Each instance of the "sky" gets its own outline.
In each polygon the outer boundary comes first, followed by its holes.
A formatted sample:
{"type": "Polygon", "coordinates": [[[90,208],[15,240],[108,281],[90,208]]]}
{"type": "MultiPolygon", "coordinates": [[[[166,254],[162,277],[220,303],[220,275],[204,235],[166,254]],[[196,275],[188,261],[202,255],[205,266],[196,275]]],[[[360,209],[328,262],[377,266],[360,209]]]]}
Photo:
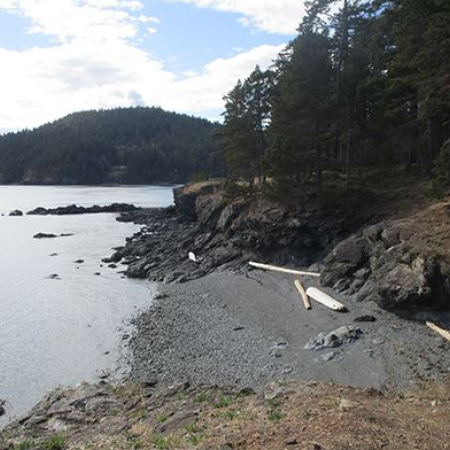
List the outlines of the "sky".
{"type": "Polygon", "coordinates": [[[269,66],[284,47],[296,34],[296,29],[304,14],[303,0],[0,0],[0,132],[32,128],[57,119],[75,111],[134,106],[158,106],[168,110],[219,121],[223,110],[223,96],[233,88],[239,78],[246,78],[257,64],[264,68],[269,66]]]}

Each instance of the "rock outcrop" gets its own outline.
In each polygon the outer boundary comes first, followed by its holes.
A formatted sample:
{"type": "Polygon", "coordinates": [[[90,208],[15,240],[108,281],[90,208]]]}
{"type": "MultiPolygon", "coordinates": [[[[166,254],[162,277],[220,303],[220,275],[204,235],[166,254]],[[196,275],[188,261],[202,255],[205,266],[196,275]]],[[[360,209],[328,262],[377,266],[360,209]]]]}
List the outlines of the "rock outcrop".
{"type": "Polygon", "coordinates": [[[63,207],[51,208],[48,209],[43,207],[39,207],[31,211],[27,212],[27,215],[71,215],[82,214],[105,213],[119,213],[135,211],[141,209],[131,204],[119,203],[115,203],[108,205],[104,206],[100,206],[96,205],[89,207],[78,206],[74,204],[63,207]]]}
{"type": "Polygon", "coordinates": [[[301,209],[294,210],[266,200],[258,199],[225,202],[219,192],[205,194],[203,186],[200,191],[183,193],[175,189],[176,206],[165,209],[140,211],[124,214],[117,220],[132,221],[145,225],[141,231],[129,239],[125,247],[119,249],[111,257],[103,259],[105,263],[123,263],[127,265],[126,275],[138,278],[149,278],[153,280],[171,282],[176,280],[180,282],[198,278],[217,270],[241,270],[252,259],[265,262],[306,267],[317,262],[331,246],[367,221],[366,213],[356,214],[351,205],[307,205],[301,209]],[[196,255],[195,263],[187,258],[190,251],[196,255]]]}
{"type": "Polygon", "coordinates": [[[450,288],[447,264],[430,248],[424,248],[416,243],[422,225],[413,219],[390,222],[386,221],[369,227],[338,244],[326,258],[321,280],[323,284],[344,293],[354,295],[361,301],[376,301],[383,309],[394,310],[440,309],[450,307],[450,288]]]}
{"type": "Polygon", "coordinates": [[[14,210],[9,213],[9,216],[14,217],[18,217],[23,216],[23,212],[20,210],[14,210]]]}

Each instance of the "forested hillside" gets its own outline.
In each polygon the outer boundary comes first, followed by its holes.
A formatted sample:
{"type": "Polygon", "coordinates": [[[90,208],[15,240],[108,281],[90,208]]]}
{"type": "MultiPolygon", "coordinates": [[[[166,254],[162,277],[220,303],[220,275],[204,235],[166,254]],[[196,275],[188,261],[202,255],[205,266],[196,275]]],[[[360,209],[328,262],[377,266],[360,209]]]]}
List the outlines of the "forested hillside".
{"type": "Polygon", "coordinates": [[[204,120],[164,111],[158,108],[144,108],[140,107],[75,113],[34,130],[8,134],[0,138],[0,182],[4,184],[15,183],[38,184],[90,184],[113,183],[138,184],[164,182],[183,182],[201,174],[208,175],[220,175],[221,165],[214,135],[221,127],[204,120]]]}
{"type": "Polygon", "coordinates": [[[357,186],[368,178],[388,173],[407,173],[434,178],[433,190],[443,192],[450,184],[450,0],[314,0],[306,3],[307,13],[298,30],[299,34],[278,57],[273,66],[267,72],[256,68],[249,78],[239,82],[226,97],[226,109],[223,139],[226,159],[233,177],[250,179],[271,177],[275,185],[294,186],[297,190],[315,196],[340,185],[357,186]]]}

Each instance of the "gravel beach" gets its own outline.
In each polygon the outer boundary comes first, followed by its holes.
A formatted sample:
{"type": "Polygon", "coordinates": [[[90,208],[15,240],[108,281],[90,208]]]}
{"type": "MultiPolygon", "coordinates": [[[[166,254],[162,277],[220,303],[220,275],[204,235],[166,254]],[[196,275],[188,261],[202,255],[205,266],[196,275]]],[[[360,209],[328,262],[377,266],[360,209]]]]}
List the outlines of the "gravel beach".
{"type": "MultiPolygon", "coordinates": [[[[181,379],[208,385],[234,385],[258,389],[267,382],[286,379],[330,381],[342,385],[393,391],[408,391],[420,385],[421,381],[448,379],[450,372],[450,344],[424,326],[424,320],[433,318],[442,322],[450,321],[448,314],[436,313],[411,320],[404,319],[383,310],[374,302],[357,303],[352,296],[341,297],[333,295],[347,306],[349,313],[337,313],[313,301],[312,310],[306,311],[294,286],[294,276],[252,270],[245,274],[219,272],[186,283],[164,285],[151,307],[134,320],[136,330],[131,340],[133,378],[140,381],[176,382],[181,379]],[[308,350],[304,347],[321,333],[329,333],[343,326],[357,327],[359,338],[351,342],[332,343],[332,347],[319,350],[308,350]]],[[[305,286],[316,286],[316,279],[303,278],[305,286]]]]}

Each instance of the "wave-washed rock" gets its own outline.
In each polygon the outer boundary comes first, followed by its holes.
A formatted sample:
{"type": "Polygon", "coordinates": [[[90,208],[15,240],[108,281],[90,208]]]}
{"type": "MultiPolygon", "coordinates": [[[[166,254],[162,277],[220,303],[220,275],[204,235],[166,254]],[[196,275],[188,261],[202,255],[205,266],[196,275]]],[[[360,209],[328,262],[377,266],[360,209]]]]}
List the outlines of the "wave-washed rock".
{"type": "Polygon", "coordinates": [[[69,215],[82,214],[105,213],[119,213],[135,211],[141,209],[131,204],[121,203],[114,203],[109,205],[104,206],[94,205],[90,207],[77,206],[75,204],[62,207],[52,208],[47,209],[43,207],[39,207],[26,213],[28,215],[69,215]]]}

